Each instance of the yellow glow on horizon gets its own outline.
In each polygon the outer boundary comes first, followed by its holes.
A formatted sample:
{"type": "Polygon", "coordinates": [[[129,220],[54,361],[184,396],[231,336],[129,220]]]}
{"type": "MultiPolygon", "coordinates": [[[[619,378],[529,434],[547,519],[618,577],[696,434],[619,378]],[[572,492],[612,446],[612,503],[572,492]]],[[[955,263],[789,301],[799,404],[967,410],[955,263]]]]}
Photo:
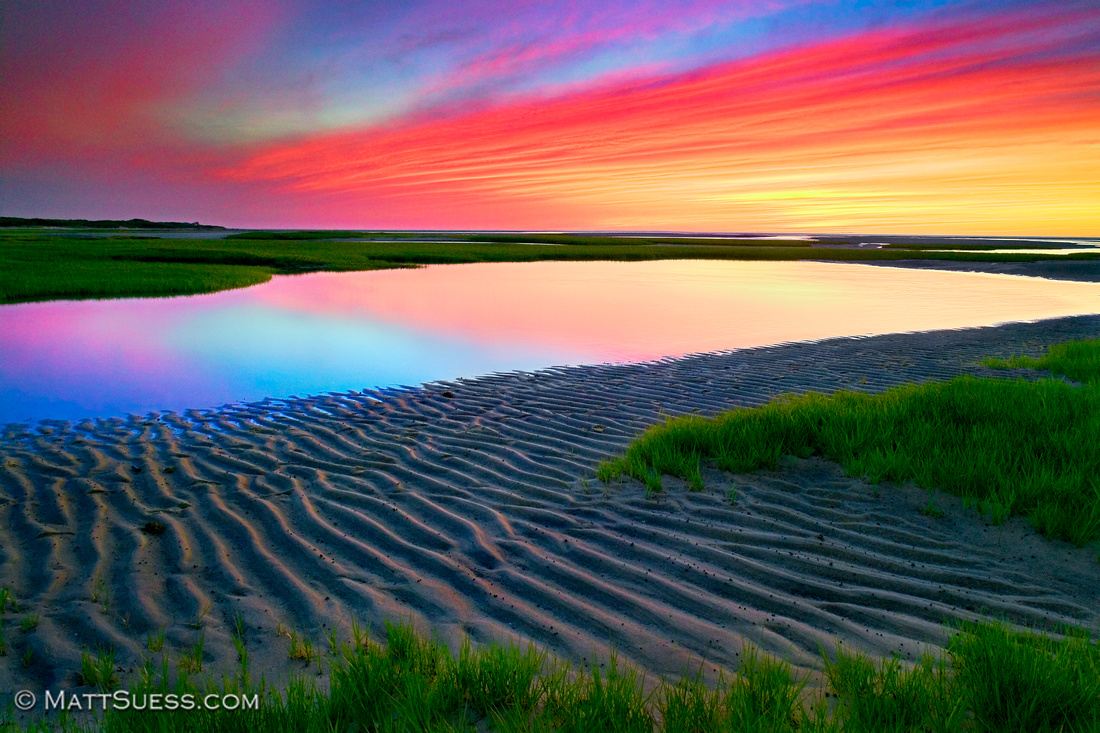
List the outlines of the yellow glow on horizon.
{"type": "Polygon", "coordinates": [[[578,94],[564,99],[523,103],[385,131],[348,132],[264,151],[222,175],[235,180],[276,182],[290,192],[322,197],[333,217],[348,209],[381,212],[379,225],[418,228],[684,229],[701,231],[852,232],[1075,236],[1100,236],[1100,54],[1061,58],[1054,54],[1082,21],[1076,14],[1010,17],[993,29],[979,24],[944,31],[883,32],[726,65],[659,84],[578,94]],[[1051,52],[1018,55],[1016,43],[1051,52]]]}

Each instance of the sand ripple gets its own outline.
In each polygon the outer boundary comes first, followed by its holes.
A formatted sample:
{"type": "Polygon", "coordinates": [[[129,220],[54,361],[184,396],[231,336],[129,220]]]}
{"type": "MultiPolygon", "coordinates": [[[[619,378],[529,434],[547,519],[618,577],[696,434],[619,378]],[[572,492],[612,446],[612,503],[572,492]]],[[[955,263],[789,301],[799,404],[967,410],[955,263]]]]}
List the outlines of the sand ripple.
{"type": "Polygon", "coordinates": [[[204,633],[209,664],[229,666],[236,658],[228,635],[239,613],[260,667],[286,666],[286,642],[274,633],[279,623],[317,639],[354,618],[378,628],[384,619],[409,619],[449,641],[526,638],[574,660],[605,656],[610,648],[656,675],[736,666],[746,641],[809,668],[837,638],[867,653],[913,655],[946,639],[945,621],[992,615],[1047,628],[1066,622],[1100,631],[1100,570],[1092,550],[1041,539],[1021,520],[996,528],[942,496],[943,519],[920,514],[928,495],[911,487],[867,486],[820,460],[792,461],[779,472],[734,477],[710,470],[705,492],[690,492],[674,479],[662,495],[649,497],[638,483],[603,485],[592,476],[599,461],[621,450],[638,431],[670,414],[701,413],[760,403],[781,392],[846,388],[876,391],[900,383],[990,372],[974,365],[981,356],[1040,351],[1053,342],[1100,335],[1100,318],[1084,317],[995,328],[798,344],[634,365],[557,369],[400,389],[277,401],[176,415],[8,427],[0,444],[0,580],[40,622],[37,631],[21,635],[9,611],[4,629],[10,648],[34,647],[37,661],[25,670],[14,653],[0,659],[0,686],[73,684],[82,649],[111,644],[127,669],[141,659],[148,634],[165,627],[169,647],[186,648],[204,633]],[[163,535],[144,532],[147,522],[163,523],[163,535]]]}

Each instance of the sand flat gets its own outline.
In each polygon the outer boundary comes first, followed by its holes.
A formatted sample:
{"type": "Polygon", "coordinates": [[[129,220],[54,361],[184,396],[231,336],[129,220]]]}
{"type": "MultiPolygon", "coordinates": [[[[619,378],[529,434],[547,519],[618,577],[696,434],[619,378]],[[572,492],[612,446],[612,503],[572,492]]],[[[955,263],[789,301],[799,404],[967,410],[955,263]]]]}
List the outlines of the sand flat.
{"type": "Polygon", "coordinates": [[[1066,622],[1100,632],[1100,569],[1095,550],[1043,539],[1020,518],[995,528],[941,493],[942,519],[922,515],[928,494],[911,486],[870,486],[822,460],[791,460],[779,470],[742,477],[708,471],[706,491],[690,492],[674,479],[655,497],[636,482],[601,484],[594,468],[663,416],[755,405],[783,392],[868,390],[959,375],[1020,376],[975,366],[980,357],[1043,352],[1050,343],[1100,336],[1100,317],[1088,316],[1000,327],[802,343],[632,365],[604,365],[496,375],[414,388],[266,402],[186,414],[8,428],[0,441],[0,586],[13,590],[21,612],[3,617],[9,655],[0,659],[0,690],[75,684],[82,649],[113,646],[124,672],[138,666],[149,633],[165,628],[168,648],[186,650],[204,633],[207,670],[230,670],[237,659],[228,634],[240,613],[258,673],[276,677],[289,666],[279,624],[321,641],[334,626],[345,639],[353,617],[379,631],[383,621],[408,619],[448,640],[528,639],[572,661],[604,658],[611,649],[656,676],[736,667],[746,642],[810,670],[837,640],[867,653],[914,655],[947,639],[946,621],[991,615],[1046,629],[1066,622]],[[17,619],[25,612],[40,614],[37,631],[20,633],[17,619]],[[19,656],[30,645],[36,662],[24,669],[19,656]],[[163,535],[142,531],[148,521],[164,524],[163,535]]]}

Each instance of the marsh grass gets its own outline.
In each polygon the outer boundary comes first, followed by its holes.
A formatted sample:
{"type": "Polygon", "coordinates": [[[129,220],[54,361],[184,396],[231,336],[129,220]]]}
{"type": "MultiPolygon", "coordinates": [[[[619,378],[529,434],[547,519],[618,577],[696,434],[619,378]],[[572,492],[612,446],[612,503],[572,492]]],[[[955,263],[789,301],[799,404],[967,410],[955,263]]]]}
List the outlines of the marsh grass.
{"type": "Polygon", "coordinates": [[[157,262],[116,262],[104,260],[72,260],[59,253],[58,259],[45,262],[5,263],[0,273],[0,304],[60,299],[113,298],[121,297],[185,295],[214,292],[262,283],[270,279],[271,273],[267,268],[157,262]]]}
{"type": "Polygon", "coordinates": [[[103,611],[108,612],[110,604],[110,596],[108,587],[106,581],[97,573],[93,578],[91,597],[92,603],[100,603],[103,611]]]}
{"type": "Polygon", "coordinates": [[[177,663],[177,667],[183,676],[194,674],[203,670],[205,641],[205,634],[202,633],[194,646],[187,652],[180,657],[177,663]]]}
{"type": "Polygon", "coordinates": [[[288,649],[288,657],[293,660],[305,661],[308,664],[313,662],[317,658],[318,654],[312,641],[301,636],[298,632],[294,631],[289,634],[290,643],[288,649]]]}
{"type": "Polygon", "coordinates": [[[147,649],[151,652],[158,652],[163,649],[165,642],[165,629],[162,625],[156,633],[150,632],[147,637],[147,649]]]}
{"type": "MultiPolygon", "coordinates": [[[[77,238],[0,230],[0,304],[64,298],[102,298],[196,294],[249,286],[267,281],[274,274],[290,274],[314,271],[357,271],[425,265],[488,262],[699,259],[778,261],[808,260],[855,261],[911,259],[941,259],[975,261],[1034,261],[1066,256],[962,251],[941,253],[916,250],[813,248],[806,241],[748,240],[696,240],[665,237],[633,238],[573,235],[487,234],[442,234],[443,242],[403,241],[423,235],[408,233],[306,232],[251,232],[218,240],[77,238]],[[345,235],[402,241],[325,241],[345,235]],[[552,247],[529,246],[525,241],[561,245],[552,247]]],[[[1086,252],[1069,258],[1094,258],[1100,255],[1086,252]]]]}
{"type": "Polygon", "coordinates": [[[187,626],[197,630],[203,628],[203,622],[212,607],[212,602],[206,602],[197,615],[195,619],[187,623],[187,626]]]}
{"type": "Polygon", "coordinates": [[[966,729],[971,713],[954,682],[947,658],[926,655],[911,667],[894,658],[881,660],[876,663],[863,655],[849,652],[838,646],[833,660],[825,659],[826,673],[830,689],[840,701],[834,717],[844,722],[844,730],[867,731],[927,731],[931,733],[947,733],[966,729]]]}
{"type": "MultiPolygon", "coordinates": [[[[340,645],[327,692],[304,678],[293,678],[283,691],[249,683],[245,675],[198,682],[185,674],[173,675],[165,654],[158,671],[147,659],[130,691],[131,696],[156,693],[257,695],[257,708],[177,711],[111,710],[92,722],[61,718],[50,721],[52,730],[113,732],[148,731],[495,731],[674,733],[824,733],[1048,731],[1070,733],[1096,731],[1100,725],[1100,647],[1081,632],[1068,629],[1060,636],[1015,630],[999,622],[982,622],[958,626],[944,653],[926,655],[913,665],[896,658],[875,661],[839,647],[824,656],[824,689],[809,689],[788,664],[746,646],[740,670],[709,687],[698,675],[660,683],[648,694],[638,671],[615,661],[577,668],[548,657],[531,646],[496,644],[474,647],[466,641],[455,656],[447,647],[405,625],[386,625],[386,643],[372,642],[356,627],[351,642],[340,645]]],[[[84,682],[104,690],[114,688],[113,655],[85,656],[84,682]]],[[[17,723],[0,721],[0,732],[23,730],[17,723]]]]}
{"type": "Polygon", "coordinates": [[[1095,385],[1100,384],[1100,340],[1084,340],[1055,345],[1048,350],[1048,354],[1037,358],[1025,356],[1014,356],[1007,359],[991,358],[980,361],[982,365],[997,369],[1024,368],[1042,370],[1049,370],[1052,374],[1065,376],[1085,384],[1095,385]]]}
{"type": "Polygon", "coordinates": [[[117,685],[119,680],[115,672],[115,653],[113,649],[99,649],[94,655],[88,651],[82,652],[80,674],[81,685],[98,688],[102,691],[113,690],[117,685]]]}
{"type": "MultiPolygon", "coordinates": [[[[1057,380],[1015,381],[961,377],[948,382],[900,386],[878,395],[849,392],[781,397],[759,408],[731,410],[714,418],[680,417],[651,428],[629,446],[624,456],[601,464],[596,475],[606,482],[625,474],[643,481],[649,491],[660,490],[662,474],[682,477],[695,489],[702,489],[701,461],[714,461],[718,468],[740,474],[777,466],[782,457],[819,455],[842,464],[850,475],[863,477],[873,483],[914,481],[921,487],[946,491],[981,509],[997,524],[1015,514],[1028,517],[1040,533],[1082,545],[1100,534],[1100,388],[1077,388],[1057,380]]],[[[929,514],[938,511],[930,499],[929,514]]]]}
{"type": "Polygon", "coordinates": [[[961,691],[958,696],[969,710],[973,711],[978,728],[985,730],[1069,731],[1100,730],[1100,645],[1091,642],[1087,633],[1070,631],[1060,640],[1047,635],[1015,632],[1003,625],[968,624],[950,642],[949,651],[954,667],[954,682],[961,691]]]}

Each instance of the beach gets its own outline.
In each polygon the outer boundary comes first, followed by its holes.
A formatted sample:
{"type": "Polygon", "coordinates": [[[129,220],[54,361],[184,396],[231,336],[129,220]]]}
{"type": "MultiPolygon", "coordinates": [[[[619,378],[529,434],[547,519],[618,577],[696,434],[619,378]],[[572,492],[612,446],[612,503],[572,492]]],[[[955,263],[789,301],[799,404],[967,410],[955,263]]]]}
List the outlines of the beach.
{"type": "Polygon", "coordinates": [[[670,416],[758,405],[779,394],[846,389],[878,392],[895,385],[968,375],[1005,378],[1045,376],[1024,370],[995,371],[976,365],[984,357],[1043,353],[1050,344],[1100,336],[1100,315],[982,328],[806,342],[634,364],[572,367],[432,383],[417,387],[261,402],[179,414],[8,427],[0,441],[0,586],[11,590],[21,615],[38,614],[37,628],[25,632],[4,616],[9,653],[0,659],[0,689],[76,687],[82,651],[112,647],[123,681],[149,656],[149,638],[164,630],[167,650],[186,651],[203,638],[205,671],[230,673],[238,662],[230,634],[240,617],[256,676],[274,680],[311,668],[286,657],[291,631],[327,649],[326,636],[347,640],[353,619],[380,634],[385,621],[406,621],[456,647],[461,640],[531,642],[569,661],[604,662],[612,652],[652,678],[736,669],[746,643],[812,672],[837,642],[866,654],[912,659],[947,642],[950,622],[991,617],[1050,631],[1066,624],[1100,632],[1100,568],[1095,549],[1044,539],[1021,517],[997,527],[942,492],[934,499],[943,517],[922,514],[929,492],[912,486],[870,485],[819,459],[789,460],[777,470],[738,477],[707,469],[702,493],[666,477],[664,491],[649,495],[639,482],[601,484],[594,476],[599,461],[618,455],[644,428],[670,416]],[[21,666],[18,652],[32,647],[34,663],[21,666]]]}

